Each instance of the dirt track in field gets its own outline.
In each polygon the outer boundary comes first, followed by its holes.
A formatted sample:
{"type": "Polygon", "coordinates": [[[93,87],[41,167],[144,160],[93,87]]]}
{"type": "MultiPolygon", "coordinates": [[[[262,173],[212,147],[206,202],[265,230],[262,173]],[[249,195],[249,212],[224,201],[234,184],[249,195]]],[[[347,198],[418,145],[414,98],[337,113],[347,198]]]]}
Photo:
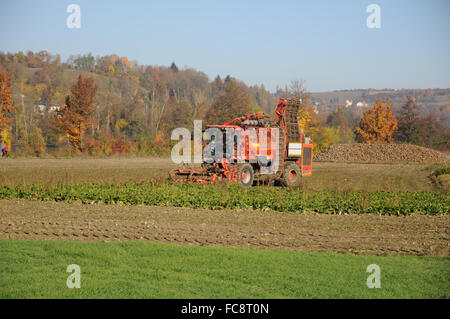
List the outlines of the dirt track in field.
{"type": "Polygon", "coordinates": [[[345,215],[301,214],[246,210],[242,211],[194,209],[186,208],[107,205],[102,204],[86,205],[79,203],[72,204],[23,200],[0,200],[0,239],[35,239],[89,241],[111,241],[142,240],[194,245],[207,245],[286,249],[308,251],[319,251],[376,255],[389,254],[430,255],[449,256],[450,216],[416,216],[400,217],[365,215],[345,215]]]}

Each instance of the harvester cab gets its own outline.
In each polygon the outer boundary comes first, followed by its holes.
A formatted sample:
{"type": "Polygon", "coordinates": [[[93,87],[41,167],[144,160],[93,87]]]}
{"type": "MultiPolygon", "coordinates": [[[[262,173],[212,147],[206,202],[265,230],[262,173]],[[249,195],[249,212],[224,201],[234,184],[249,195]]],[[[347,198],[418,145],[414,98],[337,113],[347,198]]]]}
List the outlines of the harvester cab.
{"type": "Polygon", "coordinates": [[[298,118],[298,113],[301,103],[300,99],[280,99],[275,110],[275,119],[264,113],[255,113],[241,116],[221,125],[208,125],[206,129],[213,129],[221,134],[212,136],[208,145],[210,157],[204,157],[201,166],[185,166],[174,170],[169,173],[169,177],[172,181],[181,182],[216,183],[221,181],[232,182],[239,182],[242,186],[247,187],[261,183],[277,182],[289,187],[298,187],[301,183],[302,176],[308,176],[312,174],[312,165],[313,147],[310,138],[305,138],[299,127],[298,118]],[[253,139],[249,138],[249,133],[257,132],[253,139]],[[244,136],[243,140],[239,140],[239,136],[244,136]],[[227,134],[234,134],[231,138],[227,134]]]}

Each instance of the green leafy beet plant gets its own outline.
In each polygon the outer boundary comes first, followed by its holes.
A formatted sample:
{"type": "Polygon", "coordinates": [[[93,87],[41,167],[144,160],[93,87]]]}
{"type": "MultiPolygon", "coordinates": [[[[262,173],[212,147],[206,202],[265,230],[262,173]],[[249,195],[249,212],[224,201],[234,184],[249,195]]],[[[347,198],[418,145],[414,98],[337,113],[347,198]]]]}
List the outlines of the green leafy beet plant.
{"type": "Polygon", "coordinates": [[[100,202],[108,204],[170,206],[215,209],[267,209],[286,212],[316,212],[332,214],[367,214],[405,215],[418,214],[436,215],[440,214],[447,215],[450,209],[448,193],[437,192],[381,191],[363,191],[345,192],[332,190],[308,191],[278,187],[257,187],[246,189],[234,184],[228,185],[218,185],[176,184],[131,183],[117,184],[87,183],[67,185],[60,184],[50,185],[19,185],[12,187],[4,186],[0,187],[0,199],[17,198],[67,202],[80,201],[84,203],[96,203],[100,202]]]}

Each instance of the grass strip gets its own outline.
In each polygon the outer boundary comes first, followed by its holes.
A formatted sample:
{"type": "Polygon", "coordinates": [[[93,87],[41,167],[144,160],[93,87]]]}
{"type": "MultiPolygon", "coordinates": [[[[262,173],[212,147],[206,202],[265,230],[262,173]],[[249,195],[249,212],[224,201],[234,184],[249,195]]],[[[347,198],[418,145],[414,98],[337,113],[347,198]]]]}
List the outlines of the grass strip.
{"type": "Polygon", "coordinates": [[[0,240],[0,298],[438,298],[447,297],[450,290],[448,257],[385,256],[365,256],[291,251],[180,245],[145,242],[116,242],[110,243],[47,241],[0,240]],[[69,264],[79,264],[81,272],[81,288],[69,289],[65,283],[69,275],[66,271],[69,264]],[[380,267],[381,288],[368,288],[366,282],[369,275],[366,268],[373,263],[380,267]]]}

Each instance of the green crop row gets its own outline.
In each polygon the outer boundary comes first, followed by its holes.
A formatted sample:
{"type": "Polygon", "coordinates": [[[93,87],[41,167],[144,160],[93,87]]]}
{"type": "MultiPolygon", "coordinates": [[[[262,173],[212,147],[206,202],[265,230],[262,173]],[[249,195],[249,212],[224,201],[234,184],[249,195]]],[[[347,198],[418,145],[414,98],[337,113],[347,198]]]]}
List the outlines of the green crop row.
{"type": "Polygon", "coordinates": [[[398,215],[424,214],[433,215],[442,214],[447,215],[450,209],[449,194],[436,192],[416,192],[400,191],[396,192],[378,191],[362,191],[346,192],[329,190],[317,191],[303,191],[299,189],[290,189],[279,187],[257,187],[246,189],[234,184],[225,186],[186,184],[169,184],[133,183],[106,185],[99,183],[86,183],[88,184],[58,185],[19,185],[14,187],[0,186],[0,199],[17,198],[67,202],[78,201],[85,203],[92,203],[101,202],[109,204],[171,206],[216,209],[267,209],[286,212],[299,212],[342,213],[359,214],[364,213],[375,214],[398,215]]]}
{"type": "Polygon", "coordinates": [[[432,166],[431,167],[433,171],[432,170],[431,176],[433,176],[437,177],[441,175],[443,175],[450,174],[450,164],[448,163],[443,163],[439,164],[436,164],[432,166]]]}

